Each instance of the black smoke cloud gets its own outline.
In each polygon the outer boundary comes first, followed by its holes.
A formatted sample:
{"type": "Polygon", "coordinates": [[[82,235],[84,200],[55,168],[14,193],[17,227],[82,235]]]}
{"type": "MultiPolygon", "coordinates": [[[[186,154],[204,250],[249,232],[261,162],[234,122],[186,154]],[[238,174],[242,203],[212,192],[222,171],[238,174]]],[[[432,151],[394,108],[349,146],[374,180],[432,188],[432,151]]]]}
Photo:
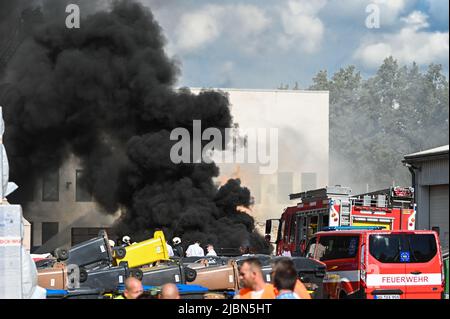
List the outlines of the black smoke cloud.
{"type": "Polygon", "coordinates": [[[43,21],[36,26],[7,67],[7,89],[0,101],[4,108],[7,131],[5,142],[10,159],[11,178],[22,187],[12,200],[23,203],[28,191],[45,173],[60,168],[71,152],[81,159],[85,182],[96,200],[111,214],[121,209],[122,215],[115,226],[117,233],[128,233],[136,240],[148,238],[156,228],[162,228],[168,236],[183,236],[185,243],[195,239],[225,247],[237,247],[246,244],[266,250],[263,240],[255,231],[252,217],[235,209],[240,205],[248,207],[251,203],[249,190],[240,186],[240,180],[231,180],[218,190],[212,179],[219,174],[216,164],[173,164],[169,157],[171,147],[175,141],[170,141],[169,136],[172,128],[183,127],[192,133],[193,119],[202,120],[202,127],[216,127],[222,130],[232,124],[227,96],[216,92],[205,91],[196,96],[186,89],[175,91],[173,87],[179,72],[178,64],[166,56],[163,49],[165,42],[160,28],[149,10],[131,1],[115,1],[109,10],[83,15],[80,29],[67,29],[64,24],[65,12],[61,1],[49,0],[42,7],[43,21]]]}

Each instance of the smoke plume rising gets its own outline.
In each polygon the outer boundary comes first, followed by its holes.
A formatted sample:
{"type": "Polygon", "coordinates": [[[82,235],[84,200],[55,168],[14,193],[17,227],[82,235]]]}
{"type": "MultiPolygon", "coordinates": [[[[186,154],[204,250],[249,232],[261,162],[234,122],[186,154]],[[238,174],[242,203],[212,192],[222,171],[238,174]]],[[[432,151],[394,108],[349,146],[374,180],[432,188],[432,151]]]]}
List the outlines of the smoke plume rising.
{"type": "Polygon", "coordinates": [[[85,1],[69,1],[79,3],[82,14],[81,29],[68,29],[65,25],[65,1],[48,0],[40,8],[43,18],[31,31],[9,63],[2,80],[4,93],[0,95],[0,104],[4,106],[6,129],[5,142],[10,160],[11,179],[22,187],[11,200],[23,204],[28,192],[45,173],[59,168],[72,152],[81,159],[85,181],[94,197],[108,212],[113,213],[120,209],[124,213],[115,226],[118,233],[129,233],[135,241],[150,237],[156,228],[163,228],[167,237],[182,236],[185,243],[196,239],[223,247],[237,247],[246,244],[267,252],[263,238],[255,232],[253,217],[236,210],[237,205],[247,207],[251,204],[249,190],[241,186],[239,180],[230,180],[218,190],[211,180],[219,174],[216,164],[173,164],[169,157],[172,143],[169,138],[172,128],[183,127],[192,133],[193,119],[202,120],[202,128],[213,127],[224,129],[232,125],[227,96],[209,90],[193,96],[187,89],[174,91],[174,85],[180,70],[177,62],[169,58],[164,52],[165,41],[160,27],[148,9],[132,1],[114,1],[107,11],[91,4],[88,14],[83,10],[85,1]]]}

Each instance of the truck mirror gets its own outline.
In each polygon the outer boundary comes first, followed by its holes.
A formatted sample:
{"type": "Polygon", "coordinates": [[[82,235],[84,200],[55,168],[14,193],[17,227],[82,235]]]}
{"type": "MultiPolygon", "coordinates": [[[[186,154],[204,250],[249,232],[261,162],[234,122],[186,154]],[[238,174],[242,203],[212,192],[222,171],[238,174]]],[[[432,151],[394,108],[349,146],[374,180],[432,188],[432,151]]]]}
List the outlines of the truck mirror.
{"type": "Polygon", "coordinates": [[[435,231],[438,235],[439,237],[440,235],[440,227],[436,226],[433,226],[432,229],[432,231],[435,231]]]}
{"type": "Polygon", "coordinates": [[[266,224],[265,231],[266,234],[270,234],[272,229],[272,220],[266,220],[266,224]]]}

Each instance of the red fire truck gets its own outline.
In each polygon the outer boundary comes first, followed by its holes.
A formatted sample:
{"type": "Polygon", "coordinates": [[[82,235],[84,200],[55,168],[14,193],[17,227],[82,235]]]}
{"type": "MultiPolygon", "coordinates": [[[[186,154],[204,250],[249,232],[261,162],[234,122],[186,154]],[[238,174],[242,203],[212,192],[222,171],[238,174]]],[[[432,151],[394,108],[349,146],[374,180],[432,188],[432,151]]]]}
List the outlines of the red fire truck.
{"type": "Polygon", "coordinates": [[[381,226],[388,230],[415,230],[415,216],[414,189],[410,187],[392,187],[383,190],[351,196],[351,188],[338,185],[289,195],[291,200],[299,198],[299,203],[294,206],[286,207],[280,219],[270,219],[266,221],[266,238],[269,239],[272,229],[272,222],[278,222],[277,238],[275,242],[277,255],[289,254],[293,256],[303,256],[306,243],[314,233],[321,230],[325,227],[340,226],[381,226]]]}

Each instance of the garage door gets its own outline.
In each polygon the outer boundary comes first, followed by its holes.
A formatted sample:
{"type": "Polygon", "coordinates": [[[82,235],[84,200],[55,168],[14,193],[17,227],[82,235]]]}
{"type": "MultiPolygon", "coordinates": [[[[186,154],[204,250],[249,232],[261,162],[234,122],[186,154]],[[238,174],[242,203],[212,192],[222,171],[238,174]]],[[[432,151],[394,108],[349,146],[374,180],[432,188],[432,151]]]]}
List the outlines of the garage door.
{"type": "Polygon", "coordinates": [[[449,246],[449,185],[439,185],[437,186],[430,186],[430,228],[436,226],[440,228],[440,238],[442,246],[448,248],[449,246]]]}

